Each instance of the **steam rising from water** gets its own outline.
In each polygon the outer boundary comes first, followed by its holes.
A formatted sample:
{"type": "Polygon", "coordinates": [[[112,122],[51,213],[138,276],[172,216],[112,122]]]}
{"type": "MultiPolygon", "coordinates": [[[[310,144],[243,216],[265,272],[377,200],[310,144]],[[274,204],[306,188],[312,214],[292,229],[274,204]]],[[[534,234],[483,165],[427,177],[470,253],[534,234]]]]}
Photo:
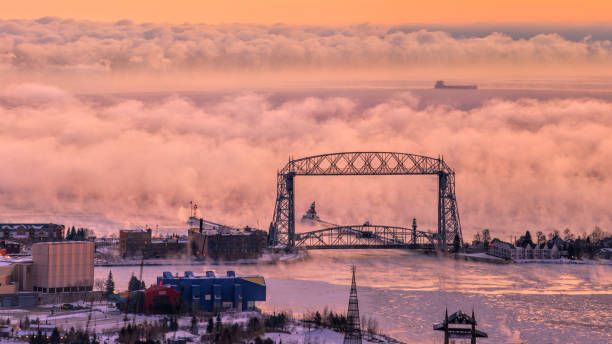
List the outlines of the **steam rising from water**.
{"type": "MultiPolygon", "coordinates": [[[[423,105],[419,97],[408,92],[389,93],[371,105],[359,97],[341,96],[331,91],[315,97],[280,98],[274,93],[228,93],[198,105],[191,98],[176,96],[153,98],[81,98],[50,85],[18,84],[3,89],[0,99],[0,155],[5,163],[0,175],[0,208],[5,220],[49,220],[60,214],[78,223],[96,222],[96,231],[116,231],[114,224],[180,224],[188,217],[188,201],[199,201],[204,217],[230,224],[266,227],[271,217],[275,193],[275,173],[290,156],[297,157],[336,151],[396,151],[435,156],[441,153],[457,173],[457,195],[466,237],[475,229],[490,227],[500,235],[531,229],[569,228],[589,232],[595,224],[609,230],[611,223],[608,196],[612,191],[612,180],[607,172],[612,169],[612,103],[604,100],[580,98],[543,100],[531,99],[508,100],[494,99],[466,110],[446,105],[423,105]]],[[[338,223],[378,223],[406,225],[416,216],[424,229],[435,228],[436,181],[416,178],[365,178],[298,179],[297,213],[316,198],[325,219],[338,223]]]]}
{"type": "Polygon", "coordinates": [[[339,79],[360,80],[430,80],[434,78],[462,78],[475,80],[526,79],[541,78],[556,80],[563,77],[580,78],[591,75],[593,81],[611,77],[612,45],[605,25],[579,29],[555,28],[501,27],[452,27],[429,29],[407,26],[352,25],[339,27],[235,24],[230,25],[135,23],[125,20],[114,23],[83,21],[47,17],[36,20],[0,20],[0,69],[5,80],[16,82],[32,81],[54,83],[81,92],[152,90],[179,90],[227,87],[285,86],[288,80],[301,82],[336,83],[339,79]]]}

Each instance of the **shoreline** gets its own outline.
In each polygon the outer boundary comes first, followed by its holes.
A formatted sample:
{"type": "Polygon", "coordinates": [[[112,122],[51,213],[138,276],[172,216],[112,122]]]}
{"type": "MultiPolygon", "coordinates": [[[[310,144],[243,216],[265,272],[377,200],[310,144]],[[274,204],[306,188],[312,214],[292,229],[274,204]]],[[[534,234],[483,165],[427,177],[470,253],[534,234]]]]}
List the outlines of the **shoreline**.
{"type": "Polygon", "coordinates": [[[188,265],[192,266],[211,265],[243,265],[266,264],[291,263],[303,260],[309,258],[307,251],[298,251],[297,253],[283,254],[273,254],[267,253],[256,259],[223,260],[217,260],[213,261],[209,260],[196,260],[176,259],[160,260],[154,259],[144,260],[141,262],[136,260],[112,262],[98,262],[94,263],[94,267],[136,266],[154,266],[177,265],[188,265]]]}
{"type": "Polygon", "coordinates": [[[612,260],[594,260],[590,259],[578,260],[573,260],[565,258],[555,259],[523,259],[519,260],[505,259],[493,256],[483,252],[479,253],[474,253],[470,254],[464,253],[459,253],[455,254],[455,259],[459,259],[463,258],[465,260],[495,264],[554,264],[559,265],[559,264],[582,265],[612,265],[612,260]]]}

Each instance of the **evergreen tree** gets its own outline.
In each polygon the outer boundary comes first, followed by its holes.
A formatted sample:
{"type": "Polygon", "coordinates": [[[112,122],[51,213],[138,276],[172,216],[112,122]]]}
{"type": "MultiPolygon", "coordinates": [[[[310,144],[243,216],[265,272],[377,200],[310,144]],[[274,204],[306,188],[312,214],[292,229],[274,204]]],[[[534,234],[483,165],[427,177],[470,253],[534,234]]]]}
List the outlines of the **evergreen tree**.
{"type": "Polygon", "coordinates": [[[134,291],[142,289],[143,286],[144,288],[144,282],[139,280],[138,279],[136,276],[132,275],[128,285],[128,290],[130,291],[134,291]]]}
{"type": "Polygon", "coordinates": [[[525,239],[527,243],[532,244],[533,244],[532,238],[531,234],[529,230],[527,230],[525,234],[525,239]]]}
{"type": "Polygon", "coordinates": [[[108,294],[112,294],[114,293],[115,285],[112,274],[112,271],[109,271],[108,277],[105,284],[106,293],[108,294]]]}
{"type": "Polygon", "coordinates": [[[53,331],[49,340],[49,343],[54,344],[59,344],[60,342],[60,335],[58,330],[56,326],[53,330],[53,331]]]}
{"type": "Polygon", "coordinates": [[[222,326],[222,322],[220,314],[217,314],[216,321],[216,332],[219,333],[220,333],[221,328],[222,326]]]}
{"type": "Polygon", "coordinates": [[[206,332],[207,334],[211,334],[213,332],[214,328],[214,323],[212,317],[210,317],[208,321],[208,326],[207,324],[206,332]]]}
{"type": "Polygon", "coordinates": [[[461,242],[459,236],[460,235],[455,235],[453,242],[453,248],[454,252],[459,252],[461,248],[461,242]]]}
{"type": "Polygon", "coordinates": [[[198,321],[195,315],[196,314],[193,314],[191,320],[191,327],[190,332],[195,335],[198,335],[198,321]]]}
{"type": "Polygon", "coordinates": [[[314,319],[314,321],[317,326],[321,325],[322,317],[318,310],[315,314],[314,319]]]}

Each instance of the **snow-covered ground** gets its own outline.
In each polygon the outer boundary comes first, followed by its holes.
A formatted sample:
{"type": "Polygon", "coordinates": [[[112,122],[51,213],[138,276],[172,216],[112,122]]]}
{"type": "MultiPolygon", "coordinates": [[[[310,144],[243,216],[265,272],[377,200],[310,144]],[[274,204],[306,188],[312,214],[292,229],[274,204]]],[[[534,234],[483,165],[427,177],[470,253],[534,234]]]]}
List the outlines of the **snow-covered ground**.
{"type": "Polygon", "coordinates": [[[573,260],[565,258],[561,258],[559,259],[522,259],[514,260],[515,263],[525,264],[526,263],[530,263],[553,264],[576,264],[585,265],[583,264],[590,265],[612,265],[612,260],[606,259],[595,260],[589,259],[573,260]]]}
{"type": "MultiPolygon", "coordinates": [[[[267,332],[262,338],[269,338],[278,343],[280,342],[290,344],[338,344],[343,343],[344,338],[344,334],[325,328],[307,327],[303,325],[298,321],[296,321],[291,325],[289,327],[289,333],[283,332],[267,332]]],[[[394,343],[402,343],[388,337],[376,334],[371,335],[363,330],[362,335],[362,343],[367,344],[394,343]]]]}
{"type": "Polygon", "coordinates": [[[500,261],[504,261],[504,259],[490,255],[484,252],[479,252],[481,253],[461,253],[457,255],[460,256],[465,257],[480,258],[485,260],[500,261]]]}
{"type": "Polygon", "coordinates": [[[461,257],[476,258],[476,260],[484,261],[499,262],[512,262],[520,264],[530,263],[551,264],[576,264],[607,265],[612,265],[612,260],[607,259],[603,259],[597,260],[587,259],[573,260],[565,258],[555,259],[528,259],[506,260],[505,259],[490,255],[484,251],[479,253],[461,253],[457,255],[461,257]]]}

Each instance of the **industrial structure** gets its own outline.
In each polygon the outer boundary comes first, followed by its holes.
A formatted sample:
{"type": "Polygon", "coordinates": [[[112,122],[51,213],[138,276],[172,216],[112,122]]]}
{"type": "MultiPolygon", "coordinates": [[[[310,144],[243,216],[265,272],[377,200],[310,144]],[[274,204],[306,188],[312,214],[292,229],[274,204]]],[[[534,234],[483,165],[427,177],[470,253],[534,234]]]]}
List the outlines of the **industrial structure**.
{"type": "Polygon", "coordinates": [[[476,344],[476,338],[486,338],[489,336],[484,332],[476,329],[477,324],[475,318],[474,311],[472,311],[472,315],[471,317],[460,310],[449,316],[447,309],[445,313],[445,318],[442,323],[434,325],[433,329],[437,331],[444,331],[444,344],[449,344],[451,339],[470,339],[470,344],[476,344]]]}
{"type": "Polygon", "coordinates": [[[360,324],[360,320],[357,294],[355,272],[356,274],[356,268],[354,265],[352,268],[352,281],[351,285],[348,309],[347,314],[347,330],[346,328],[343,344],[362,344],[362,336],[360,324]]]}
{"type": "Polygon", "coordinates": [[[138,256],[143,255],[143,252],[146,245],[151,242],[151,238],[152,236],[150,227],[146,230],[120,230],[119,237],[119,241],[120,253],[122,257],[134,256],[138,256]]]}
{"type": "Polygon", "coordinates": [[[255,301],[266,301],[266,286],[264,278],[258,275],[242,276],[237,276],[234,271],[227,271],[226,276],[215,276],[214,271],[207,271],[205,276],[196,276],[190,271],[186,271],[183,276],[175,276],[168,272],[164,272],[162,276],[157,278],[157,286],[172,287],[181,297],[181,310],[185,311],[190,310],[208,312],[217,312],[229,310],[244,311],[255,309],[255,301]]]}
{"type": "Polygon", "coordinates": [[[153,238],[151,227],[144,230],[120,230],[119,243],[120,255],[124,258],[132,257],[151,258],[164,258],[184,256],[187,252],[187,241],[178,237],[168,238],[153,238]]]}
{"type": "Polygon", "coordinates": [[[462,236],[455,191],[455,172],[442,159],[404,153],[384,152],[346,152],[318,155],[289,161],[277,174],[277,194],[273,218],[269,228],[268,243],[271,246],[281,245],[290,248],[298,247],[311,248],[387,248],[391,247],[416,248],[419,240],[430,245],[436,244],[440,248],[445,249],[451,242],[462,246],[462,236]],[[340,176],[342,175],[435,175],[438,179],[438,224],[437,233],[418,232],[414,229],[399,227],[362,225],[331,228],[314,232],[295,234],[295,210],[294,200],[296,176],[340,176]],[[310,239],[318,240],[323,237],[336,237],[337,241],[320,245],[302,245],[310,239]]]}
{"type": "Polygon", "coordinates": [[[203,219],[191,219],[187,222],[191,227],[188,231],[188,245],[191,256],[201,260],[225,260],[256,259],[260,257],[266,244],[266,232],[261,230],[248,227],[241,229],[234,228],[210,222],[203,219]],[[197,223],[197,227],[193,227],[197,223]]]}

